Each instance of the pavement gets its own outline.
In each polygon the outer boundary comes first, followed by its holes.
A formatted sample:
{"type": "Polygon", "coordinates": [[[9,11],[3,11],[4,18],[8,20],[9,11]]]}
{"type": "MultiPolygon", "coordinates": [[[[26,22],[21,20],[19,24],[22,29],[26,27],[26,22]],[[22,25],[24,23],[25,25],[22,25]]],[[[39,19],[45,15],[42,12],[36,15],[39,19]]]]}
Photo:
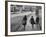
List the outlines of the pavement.
{"type": "MultiPolygon", "coordinates": [[[[32,28],[32,24],[30,23],[30,19],[32,15],[34,18],[34,20],[36,20],[35,12],[31,14],[30,12],[28,13],[25,14],[28,15],[30,16],[28,17],[27,18],[27,23],[25,27],[25,30],[24,29],[24,27],[21,22],[22,21],[21,17],[24,15],[26,15],[24,14],[20,17],[18,18],[17,16],[17,19],[15,14],[10,17],[12,17],[11,21],[12,19],[12,24],[13,22],[16,23],[11,25],[11,31],[14,32],[21,31],[39,31],[40,30],[40,26],[36,24],[34,24],[34,28],[32,28]],[[18,20],[20,21],[17,21],[18,20]],[[19,23],[19,24],[18,25],[18,23],[19,23]]],[[[19,16],[19,15],[18,14],[18,16],[19,16]]],[[[35,22],[36,22],[37,21],[35,21],[35,22]]]]}

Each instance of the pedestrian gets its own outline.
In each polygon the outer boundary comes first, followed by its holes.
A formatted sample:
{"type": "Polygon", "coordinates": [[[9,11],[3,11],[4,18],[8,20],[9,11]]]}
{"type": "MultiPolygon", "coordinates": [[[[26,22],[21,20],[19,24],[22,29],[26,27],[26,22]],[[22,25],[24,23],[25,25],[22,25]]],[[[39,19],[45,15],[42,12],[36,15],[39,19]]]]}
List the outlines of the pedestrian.
{"type": "Polygon", "coordinates": [[[24,29],[25,31],[25,27],[27,22],[27,17],[26,14],[23,18],[22,23],[24,25],[24,29]]]}
{"type": "Polygon", "coordinates": [[[32,30],[34,28],[34,24],[35,24],[33,16],[32,15],[30,21],[32,25],[32,30]]]}
{"type": "Polygon", "coordinates": [[[36,24],[39,24],[39,17],[36,17],[36,24]]]}
{"type": "Polygon", "coordinates": [[[39,23],[39,17],[37,15],[36,20],[36,24],[39,25],[41,31],[41,25],[39,23]]]}

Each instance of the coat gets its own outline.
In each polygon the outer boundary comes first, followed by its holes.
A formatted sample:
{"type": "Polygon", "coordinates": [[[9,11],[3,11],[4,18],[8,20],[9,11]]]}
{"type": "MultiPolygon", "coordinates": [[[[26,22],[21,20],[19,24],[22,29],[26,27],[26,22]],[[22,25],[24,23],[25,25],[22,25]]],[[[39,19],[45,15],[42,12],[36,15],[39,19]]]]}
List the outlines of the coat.
{"type": "Polygon", "coordinates": [[[30,20],[31,24],[35,24],[34,19],[35,18],[31,18],[30,20]]]}

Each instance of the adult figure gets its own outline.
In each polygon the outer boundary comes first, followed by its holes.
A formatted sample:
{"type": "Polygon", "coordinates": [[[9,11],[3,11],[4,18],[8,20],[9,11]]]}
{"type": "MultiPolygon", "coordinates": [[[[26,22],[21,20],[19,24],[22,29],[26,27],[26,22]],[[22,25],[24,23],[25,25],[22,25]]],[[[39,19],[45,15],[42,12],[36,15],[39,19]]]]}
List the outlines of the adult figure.
{"type": "Polygon", "coordinates": [[[36,17],[36,24],[39,24],[39,17],[36,17]]]}
{"type": "Polygon", "coordinates": [[[23,18],[22,23],[24,25],[24,29],[25,31],[25,27],[27,22],[27,17],[26,14],[23,18]]]}
{"type": "Polygon", "coordinates": [[[32,25],[32,28],[34,28],[34,24],[35,24],[33,16],[32,15],[30,21],[32,25]]]}
{"type": "Polygon", "coordinates": [[[39,25],[41,31],[41,25],[39,23],[39,17],[37,15],[36,20],[36,24],[39,25]]]}

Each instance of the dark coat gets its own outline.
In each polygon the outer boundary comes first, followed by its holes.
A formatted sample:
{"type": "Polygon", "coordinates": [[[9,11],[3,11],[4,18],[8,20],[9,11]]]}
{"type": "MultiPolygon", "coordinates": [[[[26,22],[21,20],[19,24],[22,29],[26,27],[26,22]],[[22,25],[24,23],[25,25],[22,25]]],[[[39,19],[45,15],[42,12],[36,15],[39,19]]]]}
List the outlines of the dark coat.
{"type": "Polygon", "coordinates": [[[25,16],[24,16],[22,24],[25,25],[26,25],[27,21],[27,17],[25,16]]]}
{"type": "Polygon", "coordinates": [[[31,18],[30,20],[31,24],[35,24],[34,19],[35,18],[31,18]]]}

